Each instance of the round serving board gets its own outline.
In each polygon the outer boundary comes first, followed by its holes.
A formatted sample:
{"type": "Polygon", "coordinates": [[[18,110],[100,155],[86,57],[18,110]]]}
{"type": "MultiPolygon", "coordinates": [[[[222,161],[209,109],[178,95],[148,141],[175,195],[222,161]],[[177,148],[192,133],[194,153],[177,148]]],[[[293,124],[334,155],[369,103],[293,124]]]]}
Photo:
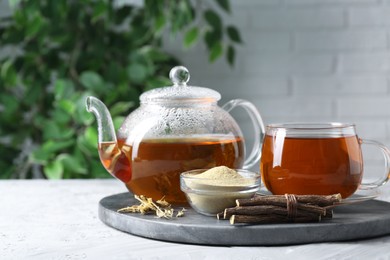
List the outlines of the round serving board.
{"type": "Polygon", "coordinates": [[[119,230],[135,235],[159,240],[195,244],[233,246],[231,245],[280,245],[338,241],[361,239],[390,234],[390,203],[376,200],[371,200],[337,207],[334,211],[333,219],[316,223],[294,224],[238,225],[230,225],[229,220],[217,220],[216,218],[200,215],[190,208],[186,208],[185,217],[169,219],[159,219],[153,215],[143,215],[136,213],[117,213],[118,208],[139,204],[130,193],[121,193],[103,198],[99,203],[99,217],[105,224],[119,230]]]}

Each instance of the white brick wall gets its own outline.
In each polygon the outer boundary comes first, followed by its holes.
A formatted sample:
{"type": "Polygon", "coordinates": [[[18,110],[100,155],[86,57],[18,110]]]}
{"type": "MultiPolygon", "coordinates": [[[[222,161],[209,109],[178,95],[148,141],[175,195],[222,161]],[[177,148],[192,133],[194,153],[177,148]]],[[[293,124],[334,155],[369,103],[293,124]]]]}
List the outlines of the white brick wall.
{"type": "Polygon", "coordinates": [[[326,51],[343,51],[347,52],[356,51],[384,50],[387,46],[386,29],[376,29],[372,28],[355,30],[351,28],[346,28],[334,30],[328,29],[324,31],[295,32],[295,46],[298,51],[306,52],[307,51],[315,51],[319,52],[326,51]]]}
{"type": "Polygon", "coordinates": [[[380,52],[365,52],[349,53],[345,53],[339,54],[339,63],[338,63],[341,73],[347,74],[370,75],[386,75],[390,68],[390,51],[381,50],[380,52]]]}
{"type": "Polygon", "coordinates": [[[337,28],[341,27],[344,23],[343,10],[339,8],[293,8],[295,9],[288,8],[284,8],[281,4],[275,8],[254,8],[248,12],[251,19],[251,24],[255,29],[284,30],[288,30],[296,28],[302,28],[306,29],[311,28],[322,28],[324,29],[337,28]],[[328,18],[332,16],[332,20],[328,18]]]}
{"type": "MultiPolygon", "coordinates": [[[[176,54],[191,71],[191,84],[210,87],[219,91],[223,97],[221,104],[232,98],[244,98],[250,100],[258,107],[266,123],[294,121],[339,121],[356,123],[358,134],[362,137],[379,140],[390,147],[390,0],[323,0],[319,1],[307,0],[231,0],[233,15],[225,19],[225,23],[235,23],[239,28],[245,44],[238,49],[237,63],[232,70],[222,60],[212,65],[208,64],[207,57],[203,54],[205,48],[201,45],[187,53],[183,53],[179,44],[167,42],[167,49],[176,54]]],[[[251,126],[242,110],[234,113],[247,136],[248,143],[251,143],[251,126]]],[[[366,155],[369,174],[373,174],[381,167],[380,158],[376,155],[366,155]],[[377,169],[371,173],[371,169],[377,169]]]]}

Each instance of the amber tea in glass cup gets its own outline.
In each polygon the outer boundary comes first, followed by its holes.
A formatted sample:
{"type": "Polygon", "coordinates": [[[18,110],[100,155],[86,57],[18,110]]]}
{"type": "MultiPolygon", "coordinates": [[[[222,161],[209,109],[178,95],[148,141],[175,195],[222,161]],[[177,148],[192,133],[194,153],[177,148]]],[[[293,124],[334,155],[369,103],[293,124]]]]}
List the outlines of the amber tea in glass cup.
{"type": "Polygon", "coordinates": [[[354,124],[332,123],[288,123],[268,125],[262,149],[262,155],[260,166],[263,183],[272,194],[311,194],[326,195],[340,193],[344,199],[355,193],[357,189],[370,189],[379,187],[388,181],[390,169],[390,151],[383,145],[375,141],[361,139],[357,136],[354,124]],[[369,183],[362,183],[363,171],[363,159],[361,147],[362,143],[376,146],[382,151],[385,161],[385,171],[383,176],[375,182],[369,183]]]}

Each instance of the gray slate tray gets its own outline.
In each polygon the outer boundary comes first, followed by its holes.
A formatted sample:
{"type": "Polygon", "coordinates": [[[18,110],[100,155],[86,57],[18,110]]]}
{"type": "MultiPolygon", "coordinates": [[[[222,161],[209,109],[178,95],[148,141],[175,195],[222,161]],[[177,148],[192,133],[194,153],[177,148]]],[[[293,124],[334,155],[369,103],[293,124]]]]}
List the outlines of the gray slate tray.
{"type": "Polygon", "coordinates": [[[351,240],[368,238],[390,234],[390,203],[376,200],[371,200],[338,207],[334,210],[334,216],[332,220],[324,221],[319,223],[289,224],[245,225],[236,226],[230,225],[228,221],[200,215],[188,207],[184,217],[169,220],[156,218],[152,215],[131,214],[117,213],[117,209],[138,203],[131,193],[121,193],[103,198],[99,203],[99,217],[105,224],[119,230],[135,235],[159,240],[193,244],[216,245],[281,245],[351,240]]]}

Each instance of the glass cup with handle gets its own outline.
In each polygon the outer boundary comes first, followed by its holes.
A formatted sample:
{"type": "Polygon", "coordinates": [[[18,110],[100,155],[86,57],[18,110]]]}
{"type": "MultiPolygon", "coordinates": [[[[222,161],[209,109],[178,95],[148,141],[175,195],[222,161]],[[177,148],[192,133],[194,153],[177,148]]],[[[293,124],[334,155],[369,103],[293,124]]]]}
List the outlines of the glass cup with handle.
{"type": "Polygon", "coordinates": [[[266,133],[262,149],[260,168],[264,185],[272,194],[310,194],[327,195],[340,193],[344,199],[349,197],[359,189],[374,189],[386,183],[390,177],[390,150],[382,144],[376,141],[358,138],[355,125],[346,123],[285,123],[283,124],[271,124],[266,127],[266,133]],[[364,166],[361,146],[365,144],[375,146],[382,151],[385,162],[384,174],[375,181],[370,183],[362,183],[364,166]]]}

